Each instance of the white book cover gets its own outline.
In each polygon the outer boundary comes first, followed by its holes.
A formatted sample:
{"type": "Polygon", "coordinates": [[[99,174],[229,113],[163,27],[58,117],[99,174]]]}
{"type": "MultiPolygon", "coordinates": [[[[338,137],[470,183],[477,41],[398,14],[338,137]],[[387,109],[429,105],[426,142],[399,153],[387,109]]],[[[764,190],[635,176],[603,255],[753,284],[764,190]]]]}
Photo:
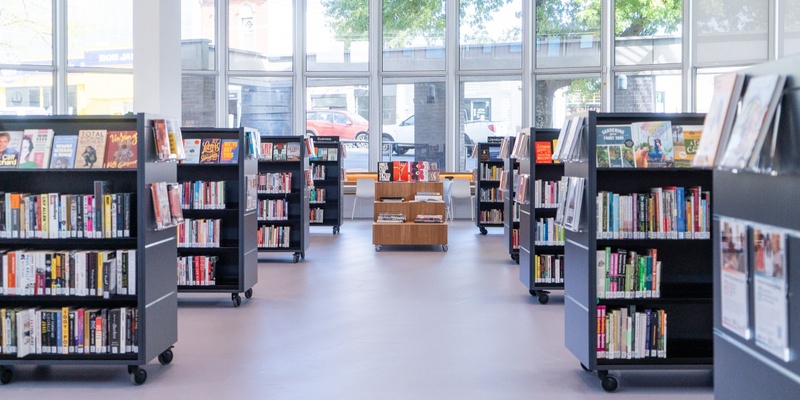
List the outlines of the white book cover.
{"type": "Polygon", "coordinates": [[[786,234],[774,227],[754,226],[751,246],[753,251],[755,283],[754,292],[755,344],[784,361],[789,361],[790,351],[788,340],[788,303],[787,299],[788,291],[786,263],[786,234]]]}

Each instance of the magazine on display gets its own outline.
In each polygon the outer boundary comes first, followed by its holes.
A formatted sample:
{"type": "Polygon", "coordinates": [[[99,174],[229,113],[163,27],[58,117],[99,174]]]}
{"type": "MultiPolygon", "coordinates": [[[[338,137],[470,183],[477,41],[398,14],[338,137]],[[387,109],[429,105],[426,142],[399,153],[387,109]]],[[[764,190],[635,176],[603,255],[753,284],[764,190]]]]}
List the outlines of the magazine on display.
{"type": "Polygon", "coordinates": [[[754,303],[755,337],[756,345],[764,349],[773,355],[784,361],[789,361],[790,353],[788,338],[788,306],[787,297],[788,285],[787,281],[786,234],[778,228],[763,226],[754,226],[751,244],[754,262],[754,303]]]}
{"type": "Polygon", "coordinates": [[[746,339],[750,339],[751,335],[749,321],[749,293],[747,279],[748,274],[747,227],[744,222],[728,218],[720,218],[720,236],[721,286],[720,290],[721,302],[721,322],[724,327],[746,339]]]}

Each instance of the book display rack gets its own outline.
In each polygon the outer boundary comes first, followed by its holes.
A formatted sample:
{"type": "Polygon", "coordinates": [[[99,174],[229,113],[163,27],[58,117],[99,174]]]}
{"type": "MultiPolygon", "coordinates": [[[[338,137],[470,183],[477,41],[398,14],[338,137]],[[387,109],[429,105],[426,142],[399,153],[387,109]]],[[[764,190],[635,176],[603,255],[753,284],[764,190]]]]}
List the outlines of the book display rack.
{"type": "Polygon", "coordinates": [[[376,182],[373,227],[373,241],[376,251],[381,251],[384,245],[440,245],[443,251],[448,251],[448,228],[445,218],[446,211],[443,199],[443,182],[376,182]]]}
{"type": "Polygon", "coordinates": [[[520,203],[515,200],[517,191],[519,172],[519,159],[511,157],[511,149],[514,143],[514,137],[510,136],[505,138],[500,147],[500,156],[503,160],[504,166],[501,176],[500,183],[500,188],[503,192],[504,206],[504,215],[507,217],[503,219],[504,233],[504,241],[508,247],[508,251],[512,260],[519,263],[519,256],[520,238],[519,233],[520,222],[519,217],[520,203]]]}
{"type": "Polygon", "coordinates": [[[314,139],[315,153],[309,156],[314,186],[311,190],[309,203],[310,203],[309,221],[312,226],[331,226],[333,234],[337,234],[343,222],[343,182],[342,175],[343,167],[342,158],[343,154],[341,144],[338,136],[318,136],[314,139]]]}
{"type": "MultiPolygon", "coordinates": [[[[768,173],[745,170],[734,171],[718,169],[714,171],[714,241],[714,315],[713,324],[714,398],[794,398],[800,389],[800,337],[795,333],[800,332],[800,296],[793,295],[800,287],[800,257],[792,257],[800,252],[800,215],[795,211],[800,193],[800,179],[790,170],[798,164],[796,120],[799,115],[797,82],[800,59],[793,57],[770,62],[739,71],[749,79],[778,73],[787,77],[787,84],[780,97],[782,111],[776,121],[775,142],[786,156],[779,165],[785,168],[768,173]]],[[[721,141],[720,153],[727,142],[721,141]]]]}
{"type": "MultiPolygon", "coordinates": [[[[713,353],[712,332],[712,245],[710,225],[710,191],[714,183],[711,169],[674,168],[668,155],[671,131],[664,128],[665,122],[675,126],[702,126],[704,114],[614,113],[586,112],[575,117],[574,145],[563,144],[572,156],[565,159],[564,174],[580,185],[567,192],[565,214],[575,209],[574,220],[565,234],[565,344],[586,370],[597,371],[605,390],[612,391],[618,388],[618,378],[609,370],[644,369],[711,369],[713,353]],[[622,136],[630,127],[640,123],[645,126],[659,126],[659,133],[665,134],[663,155],[656,141],[650,141],[649,161],[636,162],[637,168],[625,167],[620,160],[633,163],[621,147],[609,152],[607,141],[601,142],[601,130],[614,125],[622,136]],[[575,194],[581,201],[575,205],[569,200],[575,194]]],[[[628,148],[640,150],[645,148],[634,143],[628,148]]]]}
{"type": "Polygon", "coordinates": [[[503,211],[504,207],[503,192],[500,186],[500,176],[504,166],[504,161],[499,154],[502,137],[491,137],[487,143],[477,143],[477,156],[478,160],[475,177],[476,189],[475,214],[476,212],[475,222],[482,235],[488,234],[487,227],[503,227],[503,211]]]}
{"type": "Polygon", "coordinates": [[[313,183],[310,173],[306,138],[300,136],[261,136],[261,157],[258,163],[258,194],[259,208],[270,211],[258,215],[257,242],[260,253],[279,252],[292,252],[295,264],[305,257],[305,252],[309,244],[309,224],[308,220],[310,189],[313,183]]]}
{"type": "Polygon", "coordinates": [[[257,232],[257,213],[264,210],[258,210],[256,187],[258,162],[255,155],[248,150],[248,135],[258,135],[252,128],[181,128],[185,143],[196,141],[210,143],[205,147],[214,147],[217,140],[221,143],[219,163],[180,163],[177,168],[178,181],[182,188],[182,206],[185,223],[178,228],[178,291],[188,293],[230,293],[234,308],[241,304],[241,292],[248,299],[252,297],[253,287],[258,281],[257,242],[253,232],[257,232]]]}
{"type": "Polygon", "coordinates": [[[516,147],[519,164],[519,188],[525,193],[518,193],[514,200],[519,204],[520,224],[520,279],[527,288],[532,296],[536,297],[541,304],[546,304],[549,300],[550,290],[562,290],[564,286],[564,239],[563,229],[555,224],[556,206],[560,192],[559,188],[564,171],[564,164],[552,161],[552,144],[558,137],[558,130],[529,128],[523,131],[524,142],[527,146],[516,147]]]}
{"type": "Polygon", "coordinates": [[[135,160],[134,167],[78,169],[69,168],[5,169],[0,176],[0,187],[5,199],[17,199],[3,204],[9,218],[3,220],[0,238],[4,274],[0,302],[3,324],[3,347],[0,353],[0,382],[6,384],[12,380],[11,366],[36,365],[114,365],[127,366],[132,382],[139,385],[145,382],[148,373],[141,367],[156,357],[162,365],[173,360],[172,346],[177,342],[177,294],[174,271],[176,252],[175,228],[157,230],[151,187],[158,182],[176,182],[176,162],[156,162],[153,125],[149,115],[137,114],[128,116],[37,116],[0,118],[0,131],[22,131],[26,129],[52,130],[56,136],[78,135],[80,131],[132,131],[137,133],[126,153],[135,160]],[[95,187],[105,190],[103,211],[95,207],[95,187]],[[110,193],[130,193],[128,202],[112,202],[110,193]],[[89,219],[94,223],[104,222],[102,232],[89,225],[89,219]],[[55,199],[44,193],[59,194],[55,199]]]}

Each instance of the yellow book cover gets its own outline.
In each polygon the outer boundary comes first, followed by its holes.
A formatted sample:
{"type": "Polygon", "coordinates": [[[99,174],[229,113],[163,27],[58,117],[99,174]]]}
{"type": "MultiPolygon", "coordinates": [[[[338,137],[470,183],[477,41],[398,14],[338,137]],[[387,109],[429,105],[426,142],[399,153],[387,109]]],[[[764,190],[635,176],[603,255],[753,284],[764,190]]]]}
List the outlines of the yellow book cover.
{"type": "Polygon", "coordinates": [[[62,354],[69,354],[69,332],[70,334],[69,325],[69,321],[70,307],[62,307],[61,311],[62,329],[61,346],[59,346],[62,354]]]}
{"type": "Polygon", "coordinates": [[[96,291],[98,296],[102,297],[104,288],[103,283],[103,278],[104,274],[103,267],[103,252],[98,250],[97,255],[97,259],[96,264],[97,268],[96,287],[96,291]]]}
{"type": "Polygon", "coordinates": [[[112,198],[111,194],[105,194],[103,198],[103,203],[104,207],[103,212],[103,237],[108,238],[112,238],[112,198]]]}
{"type": "MultiPolygon", "coordinates": [[[[552,147],[553,149],[557,149],[558,139],[553,139],[552,142],[552,147]]],[[[553,164],[554,162],[556,164],[562,162],[559,160],[553,160],[553,164]]]]}
{"type": "Polygon", "coordinates": [[[46,193],[38,196],[40,201],[39,213],[39,229],[37,230],[36,237],[39,238],[48,238],[49,232],[49,197],[46,193]]]}

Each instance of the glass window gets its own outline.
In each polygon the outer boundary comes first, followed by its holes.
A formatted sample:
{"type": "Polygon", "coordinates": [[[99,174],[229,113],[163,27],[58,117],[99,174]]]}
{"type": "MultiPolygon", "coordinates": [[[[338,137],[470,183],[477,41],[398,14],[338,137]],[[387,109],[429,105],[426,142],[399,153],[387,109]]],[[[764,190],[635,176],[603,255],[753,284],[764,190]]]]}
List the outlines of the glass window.
{"type": "Polygon", "coordinates": [[[233,127],[249,127],[257,129],[262,136],[303,134],[292,130],[292,111],[293,87],[291,78],[259,77],[246,77],[236,76],[230,78],[228,88],[228,126],[233,127]]]}
{"type": "Polygon", "coordinates": [[[384,70],[396,71],[444,70],[445,66],[445,0],[433,0],[421,2],[405,1],[383,0],[383,62],[384,70]]]}
{"type": "Polygon", "coordinates": [[[215,14],[214,1],[181,0],[181,29],[182,51],[182,68],[190,70],[215,70],[214,58],[215,46],[214,40],[215,36],[215,14]]]}
{"type": "Polygon", "coordinates": [[[600,50],[600,1],[562,0],[542,0],[536,2],[536,24],[535,63],[538,68],[552,68],[563,67],[600,66],[601,55],[600,50]]]}
{"type": "Polygon", "coordinates": [[[460,87],[461,115],[459,122],[459,132],[464,135],[458,135],[456,140],[459,150],[459,171],[471,171],[476,165],[476,159],[470,157],[473,144],[487,142],[489,137],[513,135],[521,129],[522,115],[522,108],[521,79],[517,76],[516,79],[499,80],[501,78],[467,78],[462,81],[460,87]]]}
{"type": "Polygon", "coordinates": [[[512,0],[508,3],[476,2],[461,0],[459,28],[460,40],[460,63],[461,69],[516,69],[521,68],[521,22],[522,0],[512,0]]]}
{"type": "Polygon", "coordinates": [[[129,112],[133,112],[133,74],[107,73],[71,73],[67,75],[68,95],[67,114],[76,115],[123,115],[129,112]]]}
{"type": "Polygon", "coordinates": [[[306,58],[308,71],[368,71],[369,51],[368,31],[369,23],[369,0],[308,0],[307,7],[306,58]]]}
{"type": "Polygon", "coordinates": [[[601,111],[601,82],[599,76],[594,74],[586,75],[538,75],[535,84],[535,116],[534,126],[538,128],[555,128],[560,129],[563,122],[568,115],[585,111],[601,111]]]}
{"type": "Polygon", "coordinates": [[[406,79],[385,79],[383,88],[382,153],[382,161],[425,161],[437,163],[440,170],[444,170],[445,166],[446,139],[445,132],[446,115],[445,104],[446,96],[444,79],[439,78],[410,78],[406,79]]]}
{"type": "Polygon", "coordinates": [[[216,91],[216,80],[214,76],[200,76],[184,75],[182,78],[182,125],[188,127],[212,127],[217,126],[216,119],[216,96],[214,95],[216,91]]]}
{"type": "Polygon", "coordinates": [[[695,0],[693,13],[695,24],[694,32],[696,36],[694,52],[697,64],[705,64],[719,62],[744,61],[765,61],[768,56],[768,0],[695,0]]]}
{"type": "Polygon", "coordinates": [[[132,0],[109,1],[105,0],[69,0],[67,4],[68,52],[68,65],[74,67],[132,68],[133,58],[132,22],[133,17],[132,0]]]}
{"type": "Polygon", "coordinates": [[[694,95],[695,93],[695,111],[703,113],[708,112],[714,90],[714,81],[717,76],[726,73],[732,72],[740,68],[709,68],[697,70],[696,77],[694,95]]]}
{"type": "Polygon", "coordinates": [[[42,72],[2,69],[2,80],[0,80],[0,99],[4,99],[0,106],[0,116],[9,115],[49,115],[53,113],[53,72],[42,72]]]}
{"type": "Polygon", "coordinates": [[[643,71],[645,72],[621,73],[616,74],[614,85],[614,112],[657,112],[678,113],[682,111],[682,79],[680,71],[643,71]]]}
{"type": "Polygon", "coordinates": [[[313,136],[338,136],[340,141],[346,145],[348,156],[343,161],[344,168],[349,171],[369,171],[368,161],[369,121],[369,102],[368,79],[363,78],[328,79],[307,79],[307,90],[306,107],[309,114],[314,114],[306,120],[306,133],[313,136]]]}
{"type": "Polygon", "coordinates": [[[4,0],[0,14],[0,39],[0,64],[15,65],[53,65],[52,50],[53,35],[52,20],[52,0],[4,0]]]}
{"type": "Polygon", "coordinates": [[[779,34],[780,56],[783,57],[791,55],[800,54],[800,0],[779,0],[779,34]]]}
{"type": "Polygon", "coordinates": [[[231,70],[247,70],[288,71],[292,70],[293,43],[293,0],[272,0],[268,1],[249,2],[229,1],[228,20],[229,66],[231,70]]]}
{"type": "Polygon", "coordinates": [[[615,65],[630,65],[676,63],[680,63],[682,58],[681,36],[682,26],[682,0],[669,0],[657,2],[647,2],[620,0],[615,2],[615,65]]]}

